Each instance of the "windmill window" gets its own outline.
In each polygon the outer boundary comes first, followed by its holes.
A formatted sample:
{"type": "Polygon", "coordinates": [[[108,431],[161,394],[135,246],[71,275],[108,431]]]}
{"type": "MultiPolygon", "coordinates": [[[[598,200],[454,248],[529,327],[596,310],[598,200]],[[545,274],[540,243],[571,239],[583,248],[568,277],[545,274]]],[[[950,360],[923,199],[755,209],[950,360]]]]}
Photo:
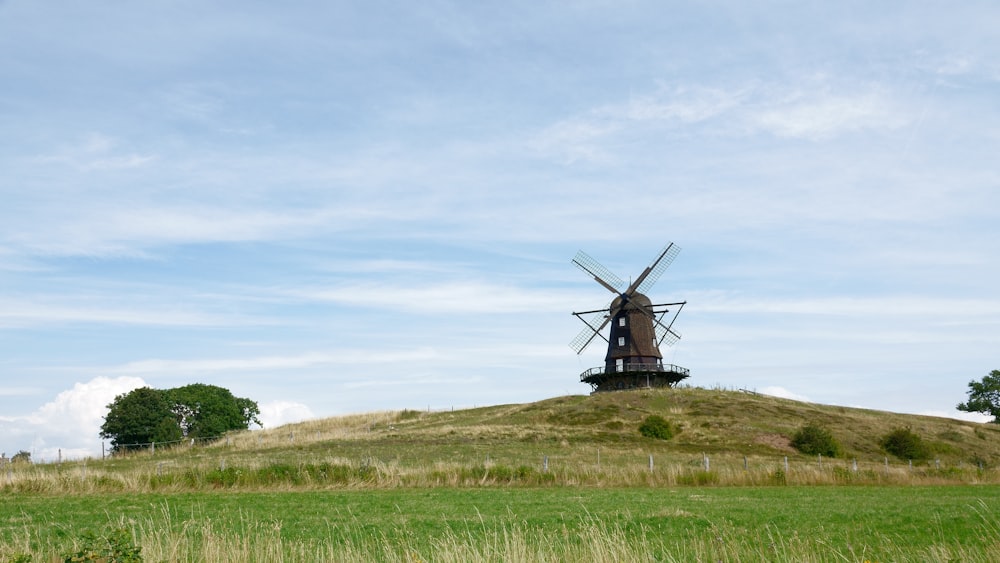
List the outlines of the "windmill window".
{"type": "Polygon", "coordinates": [[[618,346],[624,346],[625,344],[625,337],[618,337],[618,346]]]}
{"type": "Polygon", "coordinates": [[[619,326],[622,327],[626,326],[626,318],[624,317],[620,317],[619,320],[619,326]]]}

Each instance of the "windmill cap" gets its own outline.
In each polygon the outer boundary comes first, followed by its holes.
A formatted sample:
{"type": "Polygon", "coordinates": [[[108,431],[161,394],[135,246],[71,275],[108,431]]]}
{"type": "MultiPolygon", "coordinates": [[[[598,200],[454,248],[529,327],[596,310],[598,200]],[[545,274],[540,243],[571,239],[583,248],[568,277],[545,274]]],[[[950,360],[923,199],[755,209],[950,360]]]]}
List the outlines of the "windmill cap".
{"type": "MultiPolygon", "coordinates": [[[[625,306],[624,309],[635,308],[638,306],[647,307],[652,306],[652,302],[646,295],[639,293],[634,293],[628,297],[628,302],[625,306]]],[[[619,296],[613,300],[611,307],[615,310],[621,306],[623,297],[619,296]]]]}

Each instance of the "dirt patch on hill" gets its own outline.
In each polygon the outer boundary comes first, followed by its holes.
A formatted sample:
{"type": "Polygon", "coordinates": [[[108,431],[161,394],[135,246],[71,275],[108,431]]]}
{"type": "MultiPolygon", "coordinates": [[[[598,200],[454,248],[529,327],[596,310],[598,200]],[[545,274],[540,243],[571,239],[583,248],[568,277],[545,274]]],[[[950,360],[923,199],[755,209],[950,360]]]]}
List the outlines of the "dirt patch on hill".
{"type": "Polygon", "coordinates": [[[779,434],[762,434],[755,437],[754,442],[757,444],[763,445],[781,451],[794,452],[795,450],[791,445],[791,440],[786,436],[779,434]]]}

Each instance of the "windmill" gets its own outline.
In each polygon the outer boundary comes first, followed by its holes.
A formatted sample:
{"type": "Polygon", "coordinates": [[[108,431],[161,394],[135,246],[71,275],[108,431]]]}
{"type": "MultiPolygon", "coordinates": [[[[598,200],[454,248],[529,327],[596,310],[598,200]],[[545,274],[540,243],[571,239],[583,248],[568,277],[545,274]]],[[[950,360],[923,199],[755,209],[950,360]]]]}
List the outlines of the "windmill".
{"type": "Polygon", "coordinates": [[[618,277],[584,252],[579,252],[571,262],[616,296],[606,308],[591,311],[573,312],[586,326],[569,344],[579,355],[598,337],[606,341],[608,348],[604,366],[590,369],[581,374],[581,381],[590,384],[594,392],[645,387],[669,387],[689,376],[689,369],[670,364],[663,364],[660,345],[674,345],[682,336],[672,327],[685,302],[655,304],[645,295],[681,250],[678,246],[670,242],[634,281],[627,285],[618,277]],[[602,330],[610,324],[609,336],[605,337],[602,330]]]}

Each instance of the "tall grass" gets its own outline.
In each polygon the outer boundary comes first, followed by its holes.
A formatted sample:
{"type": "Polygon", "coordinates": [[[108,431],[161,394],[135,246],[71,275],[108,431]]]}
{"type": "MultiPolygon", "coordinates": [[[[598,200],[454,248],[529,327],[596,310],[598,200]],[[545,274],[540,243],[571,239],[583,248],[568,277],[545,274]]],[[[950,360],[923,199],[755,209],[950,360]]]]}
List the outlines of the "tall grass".
{"type": "MultiPolygon", "coordinates": [[[[124,530],[140,549],[144,561],[260,562],[305,561],[350,562],[368,560],[395,562],[436,561],[450,563],[509,561],[667,562],[706,561],[771,562],[780,561],[935,561],[1000,562],[1000,521],[982,505],[969,508],[978,514],[980,544],[969,545],[938,531],[928,530],[940,539],[929,546],[913,548],[886,535],[872,534],[846,539],[822,534],[806,537],[769,525],[749,531],[719,521],[703,531],[680,536],[662,535],[644,525],[634,529],[586,515],[559,533],[539,529],[513,517],[492,523],[481,522],[428,537],[402,524],[373,532],[357,531],[319,541],[298,541],[285,538],[280,521],[243,519],[234,525],[218,523],[207,515],[193,515],[180,523],[166,506],[157,516],[136,520],[121,517],[110,519],[107,530],[124,530]]],[[[0,547],[0,556],[7,560],[49,560],[80,549],[79,535],[60,542],[58,534],[39,537],[27,526],[12,543],[0,547]]]]}
{"type": "Polygon", "coordinates": [[[605,455],[600,464],[579,462],[584,454],[564,451],[546,460],[484,457],[480,462],[426,461],[418,464],[371,458],[351,459],[338,456],[310,455],[288,463],[281,457],[239,455],[238,451],[231,457],[174,457],[161,460],[153,456],[134,457],[124,462],[117,460],[15,466],[0,474],[0,492],[54,494],[95,494],[109,492],[177,492],[225,489],[248,491],[377,488],[502,487],[574,486],[600,487],[844,485],[923,485],[1000,483],[1000,469],[980,469],[973,465],[938,467],[934,463],[912,466],[874,461],[826,460],[820,463],[799,458],[789,460],[760,457],[747,458],[722,454],[712,457],[706,471],[703,456],[678,456],[656,459],[650,469],[648,455],[605,455]]]}

